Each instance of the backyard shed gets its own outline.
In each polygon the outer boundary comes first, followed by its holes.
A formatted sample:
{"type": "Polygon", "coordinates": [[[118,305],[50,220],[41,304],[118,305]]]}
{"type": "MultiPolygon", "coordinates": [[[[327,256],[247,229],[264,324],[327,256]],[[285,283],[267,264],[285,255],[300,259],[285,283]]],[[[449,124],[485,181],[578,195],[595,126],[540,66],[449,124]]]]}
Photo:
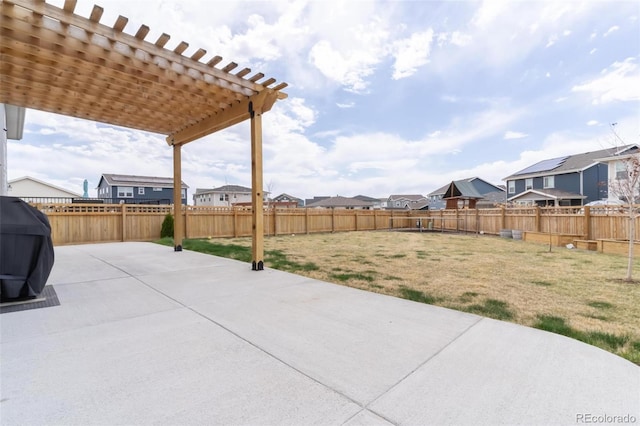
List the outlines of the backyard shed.
{"type": "Polygon", "coordinates": [[[469,181],[453,181],[447,188],[443,197],[442,197],[446,202],[446,209],[457,209],[461,207],[467,207],[471,209],[474,209],[478,200],[482,199],[483,197],[469,181]]]}

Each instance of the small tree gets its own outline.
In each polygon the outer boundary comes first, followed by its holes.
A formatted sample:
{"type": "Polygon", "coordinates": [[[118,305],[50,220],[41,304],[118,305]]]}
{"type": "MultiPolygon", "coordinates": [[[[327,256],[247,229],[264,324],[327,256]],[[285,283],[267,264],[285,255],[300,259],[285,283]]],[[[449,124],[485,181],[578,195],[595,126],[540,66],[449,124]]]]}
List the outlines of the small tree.
{"type": "Polygon", "coordinates": [[[164,219],[162,224],[161,231],[161,238],[169,237],[173,237],[174,235],[174,219],[172,215],[171,214],[167,214],[164,219]]]}
{"type": "MultiPolygon", "coordinates": [[[[633,281],[632,274],[634,253],[635,231],[636,220],[640,213],[636,204],[640,191],[640,150],[635,150],[630,153],[620,155],[616,169],[616,175],[609,179],[609,192],[626,202],[626,213],[629,219],[628,234],[629,243],[627,273],[625,279],[627,281],[633,281]]],[[[612,123],[611,128],[617,145],[622,144],[621,148],[625,143],[615,130],[616,123],[612,123]]]]}

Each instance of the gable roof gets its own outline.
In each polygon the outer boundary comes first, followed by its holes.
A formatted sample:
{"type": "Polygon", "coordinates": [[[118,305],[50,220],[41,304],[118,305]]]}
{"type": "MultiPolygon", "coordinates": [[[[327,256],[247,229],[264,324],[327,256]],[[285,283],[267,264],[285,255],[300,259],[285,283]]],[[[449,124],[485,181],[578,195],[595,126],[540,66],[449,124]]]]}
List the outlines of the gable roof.
{"type": "Polygon", "coordinates": [[[482,199],[483,195],[478,192],[470,181],[453,181],[448,187],[444,194],[443,199],[457,198],[470,199],[482,199]]]}
{"type": "Polygon", "coordinates": [[[582,171],[598,163],[598,159],[614,155],[633,146],[634,145],[629,145],[622,147],[617,147],[567,156],[554,158],[541,161],[504,178],[506,180],[516,178],[521,179],[529,177],[544,176],[569,173],[582,171]]]}
{"type": "MultiPolygon", "coordinates": [[[[481,181],[495,188],[495,191],[490,192],[500,191],[504,191],[507,189],[502,186],[493,184],[485,180],[478,177],[471,177],[463,179],[456,181],[459,182],[464,181],[472,183],[472,184],[477,181],[481,181]]],[[[437,195],[443,195],[449,187],[450,183],[435,190],[428,194],[429,197],[437,195]]]]}
{"type": "Polygon", "coordinates": [[[540,196],[540,198],[534,198],[537,199],[551,199],[555,200],[578,199],[586,199],[587,197],[579,194],[567,191],[556,189],[531,189],[524,192],[509,198],[508,201],[513,201],[517,199],[522,198],[535,199],[530,196],[532,194],[540,196]]]}
{"type": "Polygon", "coordinates": [[[420,194],[393,194],[395,195],[390,195],[388,199],[390,201],[402,200],[413,201],[419,201],[425,199],[426,199],[426,197],[420,194]]]}
{"type": "Polygon", "coordinates": [[[44,186],[63,192],[68,193],[70,197],[82,197],[82,195],[80,194],[66,189],[29,176],[25,176],[7,181],[9,185],[18,183],[24,181],[31,181],[43,186],[44,186]]]}
{"type": "Polygon", "coordinates": [[[374,203],[379,203],[380,201],[380,199],[363,195],[358,195],[351,198],[374,203]]]}
{"type": "MultiPolygon", "coordinates": [[[[142,176],[132,175],[108,174],[104,173],[99,181],[98,186],[105,180],[109,186],[120,185],[144,187],[152,187],[173,188],[173,178],[169,177],[142,176]]],[[[190,187],[182,181],[180,186],[184,189],[190,187]]]]}
{"type": "Polygon", "coordinates": [[[225,185],[215,188],[210,188],[206,189],[202,188],[198,188],[196,191],[196,195],[212,193],[250,193],[252,192],[251,188],[246,187],[238,185],[225,185]]]}
{"type": "Polygon", "coordinates": [[[214,188],[210,191],[215,192],[225,192],[246,193],[250,193],[252,192],[251,188],[246,187],[238,185],[224,185],[218,188],[214,188]]]}
{"type": "Polygon", "coordinates": [[[307,207],[366,207],[373,206],[371,202],[364,201],[354,198],[350,198],[339,196],[334,197],[330,197],[307,205],[307,207]]]}
{"type": "Polygon", "coordinates": [[[599,158],[595,160],[598,162],[607,163],[610,161],[615,161],[629,158],[638,154],[640,150],[640,146],[636,144],[632,144],[623,147],[613,154],[607,157],[599,158]]]}
{"type": "Polygon", "coordinates": [[[283,193],[279,195],[272,198],[275,201],[283,199],[285,199],[293,201],[302,202],[303,200],[299,198],[292,196],[286,193],[283,193]]]}

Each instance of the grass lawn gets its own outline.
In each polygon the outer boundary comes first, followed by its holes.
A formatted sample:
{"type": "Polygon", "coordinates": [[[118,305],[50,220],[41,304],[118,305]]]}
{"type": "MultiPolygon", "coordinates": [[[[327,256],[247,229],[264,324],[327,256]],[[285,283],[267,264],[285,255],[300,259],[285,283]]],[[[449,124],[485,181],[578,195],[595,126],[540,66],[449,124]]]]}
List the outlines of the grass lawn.
{"type": "MultiPolygon", "coordinates": [[[[270,237],[265,238],[265,265],[322,280],[530,326],[565,335],[597,346],[640,364],[640,283],[625,283],[626,257],[554,247],[549,253],[548,246],[489,236],[461,235],[453,234],[370,231],[270,237]]],[[[251,262],[251,237],[237,239],[185,240],[183,248],[251,262]]],[[[161,240],[165,244],[172,245],[171,240],[161,240]]]]}

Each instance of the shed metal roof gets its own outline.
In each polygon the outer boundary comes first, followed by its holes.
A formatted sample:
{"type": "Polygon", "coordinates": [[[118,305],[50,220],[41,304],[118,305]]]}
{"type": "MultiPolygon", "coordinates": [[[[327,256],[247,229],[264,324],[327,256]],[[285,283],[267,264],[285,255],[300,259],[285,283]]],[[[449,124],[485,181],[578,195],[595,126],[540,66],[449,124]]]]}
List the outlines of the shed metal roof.
{"type": "Polygon", "coordinates": [[[482,199],[483,195],[478,192],[470,181],[453,181],[449,186],[443,198],[444,199],[453,198],[476,199],[482,199]]]}

